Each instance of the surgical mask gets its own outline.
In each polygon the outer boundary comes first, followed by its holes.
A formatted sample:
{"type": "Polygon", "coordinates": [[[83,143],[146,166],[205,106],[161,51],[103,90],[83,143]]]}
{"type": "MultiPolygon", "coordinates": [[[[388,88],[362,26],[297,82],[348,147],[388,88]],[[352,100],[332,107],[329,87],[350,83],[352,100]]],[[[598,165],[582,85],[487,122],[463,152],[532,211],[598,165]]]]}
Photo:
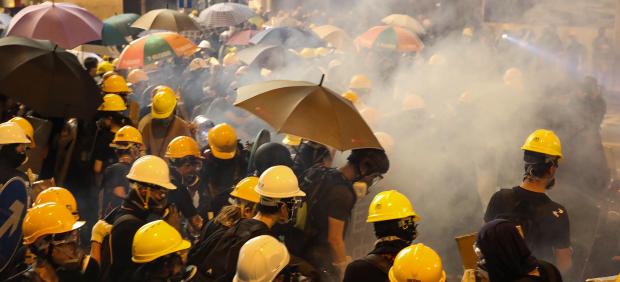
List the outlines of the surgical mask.
{"type": "Polygon", "coordinates": [[[365,182],[361,181],[357,181],[353,183],[353,188],[358,200],[362,199],[364,197],[368,194],[368,184],[365,182]]]}

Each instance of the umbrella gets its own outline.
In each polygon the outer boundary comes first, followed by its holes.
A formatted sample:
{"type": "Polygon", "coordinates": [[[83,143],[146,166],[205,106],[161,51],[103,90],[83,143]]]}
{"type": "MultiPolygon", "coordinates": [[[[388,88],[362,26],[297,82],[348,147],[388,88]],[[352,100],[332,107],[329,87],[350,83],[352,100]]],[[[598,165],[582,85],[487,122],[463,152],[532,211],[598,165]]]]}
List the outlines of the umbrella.
{"type": "Polygon", "coordinates": [[[70,51],[68,52],[74,51],[78,53],[94,53],[98,54],[102,56],[108,56],[114,58],[115,58],[119,57],[120,53],[115,47],[111,46],[94,45],[90,44],[84,44],[74,48],[70,51]]]}
{"type": "Polygon", "coordinates": [[[187,30],[199,30],[200,28],[196,22],[188,16],[177,11],[168,9],[157,9],[148,12],[136,20],[131,26],[132,27],[148,30],[152,30],[153,29],[179,32],[187,30]]]}
{"type": "Polygon", "coordinates": [[[249,42],[256,45],[261,44],[282,45],[288,48],[297,49],[295,48],[312,47],[319,47],[323,45],[322,41],[314,32],[296,27],[278,27],[274,28],[270,28],[257,33],[249,42]]]}
{"type": "Polygon", "coordinates": [[[234,33],[228,40],[227,39],[226,45],[249,45],[250,43],[250,39],[260,31],[257,30],[245,30],[234,33]]]}
{"type": "Polygon", "coordinates": [[[318,36],[326,42],[330,43],[334,47],[341,50],[346,51],[355,49],[354,47],[352,38],[343,30],[335,26],[329,25],[322,25],[324,26],[319,26],[312,29],[318,36]]]}
{"type": "Polygon", "coordinates": [[[151,64],[157,61],[174,56],[191,56],[197,49],[196,45],[188,39],[174,32],[161,32],[151,34],[133,41],[123,50],[119,57],[119,61],[117,68],[121,69],[134,68],[140,68],[146,65],[151,64]]]}
{"type": "Polygon", "coordinates": [[[82,67],[76,56],[59,48],[53,42],[12,36],[0,39],[0,93],[18,101],[42,115],[48,117],[70,117],[87,118],[93,115],[102,101],[98,88],[95,82],[82,67]]]}
{"type": "Polygon", "coordinates": [[[137,34],[141,31],[136,28],[132,28],[130,25],[138,19],[140,15],[129,13],[127,14],[122,14],[110,17],[103,21],[102,40],[102,45],[122,45],[127,43],[126,36],[132,36],[137,34]]]}
{"type": "Polygon", "coordinates": [[[415,19],[407,15],[403,14],[392,14],[382,19],[382,22],[387,25],[393,25],[403,27],[408,29],[417,34],[425,34],[426,32],[423,26],[415,19]]]}
{"type": "Polygon", "coordinates": [[[49,40],[59,45],[60,47],[69,49],[85,43],[101,39],[101,34],[103,25],[102,21],[83,8],[72,4],[45,2],[45,3],[26,7],[16,14],[12,20],[6,36],[21,36],[36,39],[49,40]]]}
{"type": "Polygon", "coordinates": [[[333,91],[320,85],[308,82],[296,81],[273,80],[244,86],[238,89],[238,94],[235,106],[240,107],[254,114],[265,121],[280,133],[292,134],[310,140],[327,145],[342,151],[359,148],[381,148],[380,144],[375,135],[352,104],[333,91]]]}
{"type": "Polygon", "coordinates": [[[355,43],[363,47],[373,49],[381,49],[394,50],[402,52],[416,52],[421,50],[424,46],[420,39],[417,36],[406,29],[396,26],[377,26],[370,29],[355,39],[355,43]]]}
{"type": "Polygon", "coordinates": [[[210,28],[234,26],[243,23],[255,15],[255,14],[248,6],[240,4],[226,2],[228,3],[218,3],[202,11],[199,16],[199,20],[205,27],[210,28]]]}
{"type": "Polygon", "coordinates": [[[292,62],[298,59],[295,54],[285,49],[284,47],[276,45],[256,45],[244,49],[236,53],[237,58],[246,65],[256,65],[261,68],[274,69],[283,66],[288,62],[292,62]]]}

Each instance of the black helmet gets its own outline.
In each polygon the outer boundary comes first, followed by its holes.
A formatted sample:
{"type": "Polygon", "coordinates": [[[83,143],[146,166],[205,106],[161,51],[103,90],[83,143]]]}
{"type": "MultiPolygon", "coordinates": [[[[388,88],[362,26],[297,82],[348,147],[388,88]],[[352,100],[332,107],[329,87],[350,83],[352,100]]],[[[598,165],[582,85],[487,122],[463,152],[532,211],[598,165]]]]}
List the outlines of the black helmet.
{"type": "Polygon", "coordinates": [[[262,145],[255,151],[254,165],[259,175],[270,167],[278,165],[282,165],[287,166],[293,168],[293,161],[291,157],[290,153],[287,148],[283,145],[278,143],[273,142],[269,142],[262,145]]]}
{"type": "Polygon", "coordinates": [[[349,163],[359,167],[359,166],[363,164],[369,169],[369,173],[378,173],[385,174],[389,169],[389,161],[387,156],[384,150],[371,148],[365,149],[355,149],[351,151],[351,153],[347,159],[349,163]]]}

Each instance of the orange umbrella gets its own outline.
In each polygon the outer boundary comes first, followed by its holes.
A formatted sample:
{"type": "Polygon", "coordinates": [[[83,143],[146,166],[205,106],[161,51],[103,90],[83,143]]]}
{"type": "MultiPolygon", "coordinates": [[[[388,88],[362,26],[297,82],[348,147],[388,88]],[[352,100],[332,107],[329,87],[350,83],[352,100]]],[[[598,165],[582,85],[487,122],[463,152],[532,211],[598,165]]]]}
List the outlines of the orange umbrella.
{"type": "Polygon", "coordinates": [[[407,15],[403,14],[392,14],[382,19],[382,22],[387,25],[394,25],[406,28],[412,31],[417,34],[425,34],[426,32],[423,26],[415,19],[407,15]]]}
{"type": "Polygon", "coordinates": [[[393,50],[403,52],[416,52],[422,50],[424,46],[420,39],[415,34],[404,28],[397,26],[377,26],[370,29],[355,39],[355,43],[360,46],[371,49],[382,49],[393,50]]]}
{"type": "Polygon", "coordinates": [[[123,50],[119,57],[119,61],[117,68],[121,69],[134,68],[140,68],[146,65],[151,64],[159,60],[175,56],[190,56],[196,51],[197,47],[192,41],[174,32],[162,32],[151,34],[133,41],[123,50]]]}

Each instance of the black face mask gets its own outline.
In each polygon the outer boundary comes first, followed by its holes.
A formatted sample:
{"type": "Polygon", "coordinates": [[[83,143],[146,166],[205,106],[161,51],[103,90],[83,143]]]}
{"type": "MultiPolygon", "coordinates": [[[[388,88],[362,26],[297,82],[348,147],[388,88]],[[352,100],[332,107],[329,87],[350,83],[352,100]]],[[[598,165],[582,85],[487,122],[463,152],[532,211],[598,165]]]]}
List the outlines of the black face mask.
{"type": "Polygon", "coordinates": [[[27,156],[25,151],[21,153],[17,152],[16,148],[20,145],[18,144],[13,144],[9,145],[4,145],[0,151],[0,159],[1,159],[5,162],[12,167],[16,168],[20,166],[27,161],[27,156]]]}

